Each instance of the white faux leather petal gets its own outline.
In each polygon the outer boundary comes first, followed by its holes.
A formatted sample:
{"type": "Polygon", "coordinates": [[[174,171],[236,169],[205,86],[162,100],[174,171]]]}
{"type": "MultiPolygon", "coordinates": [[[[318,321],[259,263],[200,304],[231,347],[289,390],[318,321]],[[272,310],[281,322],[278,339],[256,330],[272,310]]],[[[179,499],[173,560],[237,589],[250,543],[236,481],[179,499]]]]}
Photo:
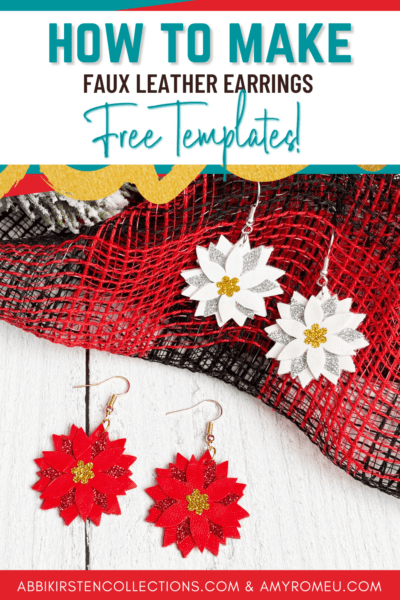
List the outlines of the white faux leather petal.
{"type": "Polygon", "coordinates": [[[291,372],[291,360],[284,360],[279,363],[278,374],[279,375],[283,375],[291,372]]]}
{"type": "Polygon", "coordinates": [[[265,298],[267,297],[279,295],[284,293],[282,289],[279,285],[276,285],[273,289],[265,291],[266,292],[256,292],[260,295],[265,298]]]}
{"type": "Polygon", "coordinates": [[[238,326],[242,327],[248,317],[243,313],[240,311],[235,307],[235,309],[232,319],[236,322],[238,326]]]}
{"type": "Polygon", "coordinates": [[[305,337],[304,331],[306,329],[304,324],[298,321],[291,319],[277,319],[277,324],[288,334],[293,337],[302,339],[304,343],[305,337]]]}
{"type": "Polygon", "coordinates": [[[261,268],[259,269],[251,270],[240,276],[239,281],[239,285],[241,289],[245,290],[256,286],[263,282],[267,279],[269,279],[267,268],[261,268]]]}
{"type": "Polygon", "coordinates": [[[204,315],[204,313],[207,302],[205,301],[201,301],[203,302],[199,302],[194,316],[197,317],[205,316],[204,315]]]}
{"type": "Polygon", "coordinates": [[[368,346],[369,344],[368,340],[366,338],[362,337],[363,338],[359,338],[351,342],[349,342],[349,344],[351,347],[351,348],[355,350],[364,348],[368,346]]]}
{"type": "Polygon", "coordinates": [[[268,334],[278,331],[280,331],[280,327],[275,323],[271,325],[265,328],[264,327],[264,331],[268,334]]]}
{"type": "Polygon", "coordinates": [[[224,269],[218,264],[214,262],[202,258],[199,262],[203,272],[210,281],[215,283],[221,281],[226,274],[224,269]]]}
{"type": "Polygon", "coordinates": [[[182,292],[182,295],[186,297],[190,297],[197,289],[195,286],[189,285],[189,286],[185,288],[182,292]]]}
{"type": "Polygon", "coordinates": [[[327,341],[323,345],[324,350],[336,355],[341,356],[346,356],[353,355],[354,352],[350,344],[345,341],[337,336],[329,333],[325,336],[327,341]]]}
{"type": "MultiPolygon", "coordinates": [[[[279,355],[282,351],[285,346],[286,345],[277,342],[274,345],[269,351],[266,355],[267,358],[277,359],[279,355]]],[[[289,361],[282,361],[291,363],[290,359],[289,361]]]]}
{"type": "Polygon", "coordinates": [[[242,248],[236,245],[229,254],[226,260],[225,269],[227,275],[231,278],[235,277],[239,278],[243,269],[243,265],[242,248]]]}
{"type": "Polygon", "coordinates": [[[266,266],[268,267],[265,267],[266,271],[266,275],[265,279],[270,279],[268,280],[274,281],[280,277],[285,274],[285,271],[281,269],[270,266],[266,266]]]}
{"type": "Polygon", "coordinates": [[[205,301],[214,299],[219,297],[218,291],[219,291],[215,283],[209,283],[197,290],[191,297],[192,300],[205,301]]]}
{"type": "Polygon", "coordinates": [[[340,356],[339,359],[339,368],[348,372],[355,372],[355,365],[353,360],[351,356],[340,356]]]}
{"type": "Polygon", "coordinates": [[[296,339],[291,342],[285,346],[278,358],[278,360],[287,360],[297,358],[302,355],[306,351],[308,347],[302,339],[296,339]]]}
{"type": "Polygon", "coordinates": [[[315,296],[311,296],[308,302],[304,312],[304,319],[307,327],[311,327],[314,323],[320,325],[322,321],[323,317],[323,311],[320,303],[315,296]]]}
{"type": "Polygon", "coordinates": [[[338,301],[336,312],[336,314],[338,314],[350,311],[352,303],[352,298],[347,298],[340,301],[338,301]]]}
{"type": "Polygon", "coordinates": [[[332,383],[335,385],[337,384],[340,376],[334,374],[324,368],[322,370],[322,375],[332,383]]]}
{"type": "Polygon", "coordinates": [[[268,261],[272,252],[273,252],[274,248],[271,246],[268,247],[262,246],[260,258],[258,264],[261,266],[265,266],[268,261]]]}
{"type": "Polygon", "coordinates": [[[297,375],[298,378],[303,388],[305,388],[313,379],[313,375],[310,370],[309,368],[305,369],[297,375]]]}
{"type": "Polygon", "coordinates": [[[365,314],[359,313],[351,313],[351,318],[347,324],[347,328],[348,327],[352,329],[357,329],[360,324],[362,323],[366,316],[365,314]]]}
{"type": "Polygon", "coordinates": [[[233,246],[233,245],[225,236],[221,235],[216,246],[216,248],[226,256],[231,250],[233,246]]]}
{"type": "Polygon", "coordinates": [[[331,316],[327,318],[322,322],[321,327],[326,328],[329,334],[333,334],[338,333],[344,329],[348,324],[351,318],[351,313],[342,313],[336,314],[331,316]]]}
{"type": "Polygon", "coordinates": [[[280,303],[280,301],[277,305],[278,310],[281,318],[284,319],[291,319],[291,314],[290,305],[288,304],[280,303]]]}
{"type": "Polygon", "coordinates": [[[209,260],[208,253],[208,249],[205,248],[201,246],[197,246],[196,248],[196,252],[198,261],[201,267],[201,262],[204,260],[209,260]]]}
{"type": "Polygon", "coordinates": [[[325,354],[321,345],[317,348],[308,347],[307,356],[307,363],[315,379],[318,380],[321,374],[325,364],[325,354]]]}
{"type": "Polygon", "coordinates": [[[200,275],[201,275],[202,271],[200,268],[195,268],[193,269],[185,270],[180,273],[181,276],[186,280],[193,277],[200,275]]]}
{"type": "Polygon", "coordinates": [[[244,307],[252,310],[261,316],[266,316],[266,312],[265,303],[262,297],[248,290],[241,290],[233,295],[235,300],[244,307]]]}
{"type": "Polygon", "coordinates": [[[221,295],[218,306],[218,310],[223,324],[227,323],[234,316],[236,309],[235,303],[235,299],[236,293],[233,297],[229,297],[226,295],[221,295]]]}
{"type": "Polygon", "coordinates": [[[303,306],[304,306],[307,304],[307,300],[304,296],[299,293],[295,291],[293,294],[293,299],[295,300],[303,306]]]}

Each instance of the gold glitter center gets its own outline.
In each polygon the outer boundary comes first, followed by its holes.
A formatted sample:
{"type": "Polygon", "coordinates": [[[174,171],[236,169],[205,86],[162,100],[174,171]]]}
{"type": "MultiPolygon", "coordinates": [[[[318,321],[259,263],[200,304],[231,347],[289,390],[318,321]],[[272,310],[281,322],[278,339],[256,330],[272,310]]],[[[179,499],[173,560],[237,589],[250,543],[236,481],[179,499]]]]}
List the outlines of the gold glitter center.
{"type": "Polygon", "coordinates": [[[310,344],[314,348],[318,348],[322,344],[326,343],[327,339],[326,337],[327,332],[327,328],[320,328],[318,324],[313,324],[310,329],[306,329],[303,334],[306,336],[305,341],[306,344],[310,344]]]}
{"type": "Polygon", "coordinates": [[[71,469],[71,473],[75,475],[73,481],[76,483],[80,482],[83,484],[87,484],[89,479],[93,479],[95,475],[94,474],[91,469],[93,468],[93,464],[94,463],[90,462],[86,464],[82,461],[78,461],[77,466],[71,469]]]}
{"type": "Polygon", "coordinates": [[[237,284],[239,283],[239,279],[236,277],[230,279],[229,276],[224,276],[221,282],[216,283],[217,288],[219,289],[218,293],[220,296],[225,294],[229,297],[233,296],[235,292],[239,292],[240,288],[237,284]]]}
{"type": "Polygon", "coordinates": [[[208,494],[201,494],[199,490],[195,489],[191,495],[186,495],[186,499],[188,503],[187,509],[190,511],[194,511],[198,515],[202,515],[203,510],[209,510],[208,498],[208,494]]]}

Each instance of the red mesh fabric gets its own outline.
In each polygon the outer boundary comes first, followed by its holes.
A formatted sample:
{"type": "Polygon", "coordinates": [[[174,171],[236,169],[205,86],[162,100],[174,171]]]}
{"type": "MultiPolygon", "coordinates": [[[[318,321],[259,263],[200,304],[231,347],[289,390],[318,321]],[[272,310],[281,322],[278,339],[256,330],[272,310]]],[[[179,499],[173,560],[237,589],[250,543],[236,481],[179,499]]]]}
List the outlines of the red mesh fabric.
{"type": "Polygon", "coordinates": [[[256,193],[256,185],[235,177],[201,176],[171,203],[161,206],[152,205],[139,196],[132,197],[131,206],[121,214],[76,236],[66,235],[30,237],[25,224],[16,224],[24,233],[24,239],[9,241],[9,221],[0,218],[0,231],[4,240],[0,245],[0,318],[37,335],[68,346],[81,346],[147,359],[215,376],[255,396],[294,422],[333,462],[364,483],[400,498],[400,374],[399,370],[400,252],[400,179],[394,176],[294,176],[279,182],[262,185],[262,197],[250,242],[275,246],[270,263],[287,271],[280,281],[285,295],[267,299],[267,318],[256,318],[239,329],[232,321],[219,330],[214,318],[194,318],[196,303],[180,295],[185,284],[179,272],[196,266],[196,245],[207,246],[222,234],[236,242],[256,193]],[[330,262],[330,289],[342,298],[353,296],[353,311],[367,313],[367,318],[360,329],[370,340],[370,346],[357,353],[355,374],[344,374],[336,388],[322,378],[304,390],[288,376],[277,377],[277,364],[264,358],[272,344],[263,330],[277,319],[276,302],[288,302],[294,290],[307,295],[319,292],[316,283],[334,224],[336,235],[330,262]]]}

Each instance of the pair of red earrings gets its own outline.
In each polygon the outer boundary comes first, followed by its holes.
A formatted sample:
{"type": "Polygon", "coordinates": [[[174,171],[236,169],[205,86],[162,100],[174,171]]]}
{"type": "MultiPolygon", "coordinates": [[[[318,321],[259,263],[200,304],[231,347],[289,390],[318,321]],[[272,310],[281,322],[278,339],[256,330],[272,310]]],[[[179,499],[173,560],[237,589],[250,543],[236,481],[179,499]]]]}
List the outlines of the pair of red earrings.
{"type": "MultiPolygon", "coordinates": [[[[222,416],[222,406],[214,400],[202,400],[215,403],[220,409],[219,417],[208,423],[206,436],[207,450],[198,460],[193,456],[188,460],[178,453],[175,463],[170,463],[168,469],[157,469],[156,485],[145,490],[154,501],[146,521],[164,529],[163,547],[176,543],[184,558],[196,547],[202,552],[206,549],[217,556],[220,544],[225,544],[227,538],[240,538],[239,521],[249,515],[238,503],[243,495],[245,485],[237,483],[237,479],[228,477],[228,461],[219,464],[215,462],[213,423],[222,416]]],[[[42,509],[59,508],[60,514],[67,526],[79,515],[84,522],[88,519],[96,525],[100,524],[102,514],[121,514],[118,497],[137,486],[130,478],[132,474],[130,468],[136,457],[125,454],[125,439],[110,440],[108,432],[116,398],[129,392],[130,384],[126,378],[115,376],[127,382],[126,392],[113,394],[106,408],[106,417],[89,437],[82,428],[72,426],[69,435],[53,435],[54,451],[43,452],[43,457],[35,460],[40,469],[39,479],[33,488],[41,493],[42,509]]],[[[80,388],[103,383],[109,379],[99,383],[75,387],[80,388]]]]}

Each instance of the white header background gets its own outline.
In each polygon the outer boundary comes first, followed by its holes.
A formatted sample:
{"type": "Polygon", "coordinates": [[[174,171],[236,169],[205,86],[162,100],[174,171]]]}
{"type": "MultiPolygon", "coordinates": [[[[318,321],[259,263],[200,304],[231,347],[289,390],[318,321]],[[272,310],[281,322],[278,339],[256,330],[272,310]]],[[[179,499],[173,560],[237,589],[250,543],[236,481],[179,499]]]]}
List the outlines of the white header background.
{"type": "Polygon", "coordinates": [[[227,164],[396,164],[400,162],[399,140],[400,132],[398,71],[400,54],[399,28],[400,13],[376,12],[230,12],[201,13],[195,12],[133,12],[2,12],[0,22],[0,68],[2,87],[0,106],[0,164],[222,164],[222,147],[211,144],[182,151],[179,159],[176,154],[176,108],[148,110],[146,106],[179,101],[208,101],[209,107],[183,107],[182,129],[200,130],[209,133],[214,126],[220,139],[223,126],[234,129],[238,95],[223,93],[223,74],[287,74],[312,75],[313,92],[309,93],[248,94],[245,120],[242,126],[242,138],[247,137],[253,127],[262,128],[252,119],[263,116],[264,108],[268,109],[268,116],[280,118],[279,129],[283,132],[296,127],[296,102],[301,103],[300,152],[288,152],[286,145],[267,154],[260,148],[239,148],[234,145],[228,150],[227,164]],[[214,74],[218,76],[218,94],[135,94],[119,94],[83,93],[83,76],[86,72],[93,74],[91,91],[97,74],[130,74],[128,86],[135,89],[136,74],[141,74],[143,83],[148,74],[214,74]],[[229,63],[229,23],[240,23],[245,41],[252,23],[263,23],[263,58],[265,62],[274,23],[286,23],[295,62],[289,65],[284,57],[276,57],[274,64],[248,62],[229,63]],[[163,140],[152,149],[129,149],[127,136],[124,150],[116,139],[110,141],[110,158],[104,158],[103,143],[92,143],[92,139],[105,133],[105,111],[90,114],[91,124],[83,118],[84,111],[105,103],[136,102],[138,107],[120,108],[111,113],[110,130],[114,132],[137,129],[141,138],[149,127],[163,140]],[[118,64],[110,63],[104,23],[118,24],[128,22],[132,36],[136,21],[144,25],[139,64],[129,64],[125,48],[118,64]],[[80,23],[97,23],[101,30],[101,59],[96,63],[79,63],[76,52],[76,29],[80,23]],[[207,23],[211,29],[211,58],[208,63],[191,63],[187,57],[187,27],[192,23],[207,23]],[[63,23],[72,23],[74,30],[73,63],[63,63],[63,50],[59,50],[59,63],[49,64],[49,24],[58,22],[58,36],[64,37],[63,23]],[[298,23],[307,23],[307,32],[318,22],[325,24],[317,39],[317,46],[325,62],[317,65],[308,52],[308,64],[298,64],[298,23]],[[352,31],[339,33],[337,37],[349,39],[349,47],[337,50],[339,54],[352,54],[352,63],[328,64],[328,23],[352,23],[352,31]],[[170,65],[167,58],[168,33],[160,31],[162,22],[183,22],[186,31],[178,34],[178,62],[170,65]]]}

